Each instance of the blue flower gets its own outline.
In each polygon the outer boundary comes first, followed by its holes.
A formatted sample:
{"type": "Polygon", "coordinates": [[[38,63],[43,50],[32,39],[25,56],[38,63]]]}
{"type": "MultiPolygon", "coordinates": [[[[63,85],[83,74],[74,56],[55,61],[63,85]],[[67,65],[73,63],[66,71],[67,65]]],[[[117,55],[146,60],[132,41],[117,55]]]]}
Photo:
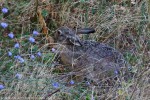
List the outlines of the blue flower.
{"type": "Polygon", "coordinates": [[[4,85],[0,84],[0,90],[4,89],[5,88],[4,85]]]}
{"type": "Polygon", "coordinates": [[[56,83],[52,83],[53,87],[55,88],[59,88],[59,86],[58,82],[54,82],[56,83]]]}
{"type": "Polygon", "coordinates": [[[116,70],[113,72],[117,75],[118,75],[118,71],[116,70]]]}
{"type": "Polygon", "coordinates": [[[8,24],[4,22],[1,22],[1,27],[5,28],[8,27],[8,24]]]}
{"type": "Polygon", "coordinates": [[[20,63],[24,63],[26,61],[22,58],[20,58],[18,59],[20,63]]]}
{"type": "Polygon", "coordinates": [[[33,43],[35,42],[35,39],[32,37],[30,37],[29,40],[32,44],[33,43]]]}
{"type": "Polygon", "coordinates": [[[36,54],[40,57],[42,55],[41,52],[39,52],[36,54]]]}
{"type": "Polygon", "coordinates": [[[33,32],[33,36],[34,34],[35,36],[39,35],[39,32],[34,30],[33,32]]]}
{"type": "Polygon", "coordinates": [[[14,48],[19,48],[20,47],[19,43],[16,43],[14,46],[14,48]]]}
{"type": "Polygon", "coordinates": [[[20,59],[22,57],[18,55],[13,57],[16,59],[20,59]]]}
{"type": "Polygon", "coordinates": [[[54,48],[51,49],[53,53],[54,52],[57,50],[54,48]]]}
{"type": "Polygon", "coordinates": [[[2,8],[2,12],[5,14],[8,13],[8,9],[6,8],[2,8]]]}
{"type": "Polygon", "coordinates": [[[21,63],[25,62],[25,60],[20,56],[18,55],[13,57],[16,59],[21,63]]]}
{"type": "Polygon", "coordinates": [[[30,59],[34,60],[32,59],[35,59],[35,57],[36,56],[32,55],[31,54],[30,59]]]}
{"type": "Polygon", "coordinates": [[[88,81],[86,81],[86,85],[90,85],[90,82],[88,81]]]}
{"type": "Polygon", "coordinates": [[[8,35],[11,39],[14,38],[14,35],[11,31],[8,35]]]}
{"type": "Polygon", "coordinates": [[[72,79],[70,82],[71,86],[72,85],[75,83],[72,79]]]}
{"type": "Polygon", "coordinates": [[[18,74],[18,72],[15,76],[16,78],[21,79],[22,78],[22,74],[18,74]]]}
{"type": "Polygon", "coordinates": [[[12,56],[12,54],[9,50],[8,55],[8,56],[12,56]]]}

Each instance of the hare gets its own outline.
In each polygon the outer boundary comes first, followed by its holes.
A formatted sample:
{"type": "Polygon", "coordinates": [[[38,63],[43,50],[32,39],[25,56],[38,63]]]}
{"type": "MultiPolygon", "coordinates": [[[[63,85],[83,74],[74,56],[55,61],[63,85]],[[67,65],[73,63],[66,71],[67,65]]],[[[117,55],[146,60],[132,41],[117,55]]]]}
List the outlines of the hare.
{"type": "Polygon", "coordinates": [[[71,70],[77,72],[85,78],[91,79],[96,82],[98,82],[101,80],[112,77],[113,79],[115,76],[119,76],[119,77],[128,73],[129,64],[126,62],[122,54],[114,48],[109,46],[105,44],[94,41],[88,40],[81,40],[77,34],[88,34],[93,33],[96,31],[92,28],[86,28],[80,29],[76,31],[70,28],[66,27],[62,27],[58,28],[54,36],[56,41],[61,45],[57,46],[61,48],[59,48],[60,54],[60,58],[63,64],[67,66],[71,66],[72,64],[72,67],[70,67],[71,70]]]}

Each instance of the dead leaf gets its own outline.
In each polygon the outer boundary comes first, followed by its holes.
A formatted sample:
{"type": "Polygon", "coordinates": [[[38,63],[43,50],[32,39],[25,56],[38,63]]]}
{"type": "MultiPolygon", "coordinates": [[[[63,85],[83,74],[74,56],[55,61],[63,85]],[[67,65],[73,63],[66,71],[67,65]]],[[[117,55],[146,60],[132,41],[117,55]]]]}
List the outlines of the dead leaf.
{"type": "Polygon", "coordinates": [[[37,14],[38,12],[38,20],[42,28],[42,33],[46,35],[46,40],[50,43],[54,43],[54,39],[50,36],[48,36],[48,28],[44,18],[43,17],[41,12],[43,11],[40,9],[39,8],[37,14]]]}

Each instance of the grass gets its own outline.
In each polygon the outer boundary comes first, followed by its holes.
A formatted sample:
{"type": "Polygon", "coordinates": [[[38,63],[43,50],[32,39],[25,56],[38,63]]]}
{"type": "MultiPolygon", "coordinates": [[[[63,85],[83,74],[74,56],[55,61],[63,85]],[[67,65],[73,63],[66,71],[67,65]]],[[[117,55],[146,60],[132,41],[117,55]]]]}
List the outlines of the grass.
{"type": "Polygon", "coordinates": [[[150,89],[149,85],[150,61],[150,37],[149,10],[150,12],[149,6],[150,2],[146,0],[140,1],[134,5],[128,0],[122,0],[122,2],[117,1],[105,0],[100,1],[98,0],[29,0],[24,1],[16,0],[10,0],[12,1],[0,0],[1,7],[0,5],[1,10],[4,7],[8,8],[8,13],[5,14],[1,12],[0,15],[0,23],[5,21],[8,25],[8,27],[4,29],[5,28],[0,27],[0,85],[4,85],[4,89],[0,89],[0,99],[45,99],[49,98],[51,100],[96,100],[105,99],[128,100],[135,100],[139,99],[144,100],[148,100],[149,98],[150,89]],[[96,29],[96,33],[89,36],[83,36],[83,39],[91,39],[96,41],[105,43],[114,47],[124,54],[124,56],[128,62],[132,65],[132,72],[136,74],[130,81],[126,82],[122,82],[122,87],[118,88],[115,87],[108,91],[106,89],[91,85],[87,85],[87,83],[83,82],[79,82],[75,80],[76,77],[72,76],[70,71],[57,61],[59,59],[55,53],[51,49],[54,43],[52,38],[57,28],[64,25],[72,28],[89,27],[93,27],[96,29]],[[19,55],[24,59],[24,63],[19,63],[20,59],[15,59],[14,56],[19,55]],[[29,40],[30,35],[34,37],[36,42],[31,44],[29,40]],[[11,40],[8,36],[9,32],[13,32],[15,37],[11,40]],[[32,35],[34,30],[38,31],[41,34],[37,36],[32,35]],[[14,44],[18,42],[20,45],[20,49],[14,48],[14,44]],[[76,82],[72,86],[69,82],[73,79],[76,82]],[[35,57],[34,61],[29,57],[33,54],[35,57]],[[12,56],[8,56],[8,51],[12,51],[12,56]],[[39,52],[41,52],[41,56],[36,55],[39,52]],[[16,74],[22,75],[17,77],[16,74]]]}

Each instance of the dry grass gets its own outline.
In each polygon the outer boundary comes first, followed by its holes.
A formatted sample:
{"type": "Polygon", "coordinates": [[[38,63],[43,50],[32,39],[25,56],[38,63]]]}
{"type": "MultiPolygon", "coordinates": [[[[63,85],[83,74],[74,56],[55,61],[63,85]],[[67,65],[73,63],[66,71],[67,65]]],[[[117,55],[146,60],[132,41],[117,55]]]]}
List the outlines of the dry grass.
{"type": "Polygon", "coordinates": [[[40,0],[37,3],[37,0],[17,1],[14,0],[5,2],[5,0],[0,1],[1,7],[7,6],[10,10],[9,14],[4,16],[1,13],[1,22],[4,21],[9,23],[9,29],[1,29],[0,44],[0,84],[4,85],[6,89],[0,90],[0,99],[31,99],[36,100],[38,99],[49,98],[49,100],[98,100],[105,99],[112,100],[110,99],[123,100],[150,100],[150,87],[149,83],[150,71],[149,67],[150,65],[150,34],[149,13],[148,5],[150,5],[149,1],[145,0],[138,0],[138,3],[132,6],[130,0],[125,0],[129,2],[122,2],[115,0],[101,0],[103,1],[95,0],[71,0],[73,1],[65,0],[40,0]],[[122,87],[118,88],[114,87],[108,91],[99,87],[91,85],[87,87],[84,82],[77,82],[73,85],[68,85],[69,80],[73,78],[72,73],[61,65],[56,67],[55,68],[57,57],[49,48],[54,43],[49,41],[51,35],[53,38],[54,31],[60,26],[67,26],[75,29],[82,27],[93,27],[96,29],[96,33],[93,34],[88,37],[83,35],[83,39],[91,39],[100,42],[106,43],[116,48],[123,53],[126,59],[132,66],[132,71],[136,75],[128,82],[122,82],[122,87]],[[37,43],[34,45],[27,43],[26,39],[32,32],[33,28],[41,31],[41,35],[36,38],[37,43]],[[21,64],[14,60],[14,58],[7,57],[7,51],[11,50],[15,52],[19,52],[25,59],[25,63],[21,64]],[[34,61],[30,60],[29,57],[31,50],[32,52],[41,51],[43,56],[38,58],[34,61]],[[48,35],[46,32],[46,37],[42,32],[44,31],[43,26],[40,22],[39,16],[36,12],[39,10],[42,12],[43,22],[48,29],[48,35]],[[19,51],[15,51],[12,47],[17,40],[23,45],[19,51]],[[17,38],[14,40],[9,40],[6,35],[12,30],[17,38]],[[24,76],[20,79],[15,78],[15,73],[20,73],[24,76]],[[52,84],[56,82],[60,83],[59,84],[59,88],[54,88],[52,84]]]}

